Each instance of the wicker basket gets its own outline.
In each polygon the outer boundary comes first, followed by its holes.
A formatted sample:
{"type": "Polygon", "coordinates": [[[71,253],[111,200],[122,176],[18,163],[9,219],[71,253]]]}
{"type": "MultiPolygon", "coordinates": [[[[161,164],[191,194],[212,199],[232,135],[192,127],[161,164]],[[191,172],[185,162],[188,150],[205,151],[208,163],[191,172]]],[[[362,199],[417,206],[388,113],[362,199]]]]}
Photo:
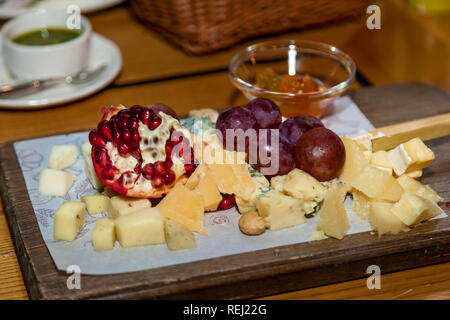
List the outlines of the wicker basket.
{"type": "Polygon", "coordinates": [[[362,14],[368,6],[367,0],[347,0],[343,1],[329,0],[130,0],[132,8],[137,16],[153,29],[180,46],[186,51],[192,53],[204,53],[222,49],[249,38],[262,35],[273,34],[314,25],[322,24],[329,21],[341,19],[362,14]]]}

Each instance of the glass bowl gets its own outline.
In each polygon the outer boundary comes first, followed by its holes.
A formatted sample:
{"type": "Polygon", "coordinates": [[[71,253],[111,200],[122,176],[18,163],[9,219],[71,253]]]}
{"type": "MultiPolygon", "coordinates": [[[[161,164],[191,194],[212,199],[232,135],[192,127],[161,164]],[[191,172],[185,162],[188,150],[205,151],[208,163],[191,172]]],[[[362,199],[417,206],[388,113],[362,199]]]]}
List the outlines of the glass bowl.
{"type": "Polygon", "coordinates": [[[264,42],[252,45],[237,53],[232,59],[229,65],[229,74],[232,82],[249,100],[259,97],[267,98],[277,103],[284,117],[289,117],[301,114],[309,114],[320,118],[328,111],[334,99],[348,89],[354,80],[356,69],[354,62],[348,55],[333,46],[319,42],[303,40],[283,40],[264,42]],[[256,78],[271,68],[279,79],[284,75],[293,75],[301,77],[307,75],[312,76],[321,87],[321,91],[306,93],[299,92],[295,93],[282,92],[280,88],[275,92],[256,86],[256,78]]]}

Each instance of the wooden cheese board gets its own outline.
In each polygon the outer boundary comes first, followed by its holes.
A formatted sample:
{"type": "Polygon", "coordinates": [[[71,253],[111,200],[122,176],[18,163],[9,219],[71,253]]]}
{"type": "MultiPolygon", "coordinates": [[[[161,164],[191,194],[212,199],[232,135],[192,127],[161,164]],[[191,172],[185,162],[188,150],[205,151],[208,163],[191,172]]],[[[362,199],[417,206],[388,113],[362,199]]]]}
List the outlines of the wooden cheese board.
{"type": "MultiPolygon", "coordinates": [[[[380,238],[374,233],[368,232],[348,235],[342,240],[329,239],[285,246],[136,272],[102,276],[82,275],[82,289],[70,290],[66,286],[68,275],[57,270],[41,236],[12,143],[0,144],[0,189],[3,203],[28,292],[32,299],[139,299],[143,298],[198,299],[231,299],[252,298],[365,277],[368,265],[377,264],[383,273],[401,270],[450,260],[450,217],[429,221],[408,232],[395,235],[385,235],[380,238]]],[[[375,127],[387,126],[406,121],[435,116],[450,112],[450,97],[448,93],[438,88],[422,84],[400,84],[381,87],[369,87],[348,93],[375,127]]],[[[427,145],[435,152],[437,158],[430,167],[425,169],[421,182],[428,184],[444,198],[441,208],[449,215],[450,211],[450,164],[448,152],[450,148],[450,136],[427,141],[427,145]]]]}

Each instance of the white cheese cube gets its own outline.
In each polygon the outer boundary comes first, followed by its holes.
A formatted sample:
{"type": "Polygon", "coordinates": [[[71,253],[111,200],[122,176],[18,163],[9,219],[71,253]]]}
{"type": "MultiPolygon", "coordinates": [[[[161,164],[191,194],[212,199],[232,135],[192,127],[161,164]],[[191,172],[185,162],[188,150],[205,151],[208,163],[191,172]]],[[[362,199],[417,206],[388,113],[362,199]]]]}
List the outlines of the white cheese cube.
{"type": "Polygon", "coordinates": [[[160,244],[165,242],[164,225],[160,212],[158,208],[148,208],[137,212],[117,218],[115,222],[116,237],[122,247],[126,248],[154,244],[160,244]]]}
{"type": "Polygon", "coordinates": [[[388,152],[388,157],[391,163],[392,163],[393,169],[396,175],[398,176],[402,175],[413,162],[411,158],[408,154],[403,145],[403,143],[395,148],[389,151],[388,152]]]}
{"type": "Polygon", "coordinates": [[[86,203],[88,213],[91,215],[96,214],[103,212],[105,212],[108,210],[110,198],[105,195],[101,194],[94,194],[90,195],[82,196],[81,199],[82,202],[86,203]]]}
{"type": "Polygon", "coordinates": [[[78,178],[74,175],[63,171],[54,169],[44,168],[40,173],[38,185],[38,193],[42,195],[51,196],[65,196],[72,186],[74,182],[78,178]]]}
{"type": "Polygon", "coordinates": [[[76,145],[54,145],[51,149],[49,156],[49,163],[48,161],[49,168],[61,170],[71,166],[76,162],[78,155],[78,151],[76,145]]]}
{"type": "Polygon", "coordinates": [[[364,130],[359,131],[359,132],[347,135],[347,137],[355,141],[363,150],[372,152],[372,141],[373,135],[367,131],[365,130],[364,130]]]}
{"type": "Polygon", "coordinates": [[[74,241],[79,233],[85,225],[85,211],[86,205],[81,202],[77,202],[69,201],[64,203],[55,211],[54,218],[54,239],[57,240],[70,241],[74,241]]]}
{"type": "Polygon", "coordinates": [[[113,219],[133,213],[141,210],[147,208],[151,208],[151,203],[148,199],[134,198],[129,198],[121,195],[119,196],[115,196],[110,199],[108,209],[108,216],[113,219]]]}
{"type": "Polygon", "coordinates": [[[101,218],[96,221],[94,228],[92,232],[92,243],[95,251],[110,250],[114,248],[115,240],[115,225],[114,220],[107,218],[101,218]]]}

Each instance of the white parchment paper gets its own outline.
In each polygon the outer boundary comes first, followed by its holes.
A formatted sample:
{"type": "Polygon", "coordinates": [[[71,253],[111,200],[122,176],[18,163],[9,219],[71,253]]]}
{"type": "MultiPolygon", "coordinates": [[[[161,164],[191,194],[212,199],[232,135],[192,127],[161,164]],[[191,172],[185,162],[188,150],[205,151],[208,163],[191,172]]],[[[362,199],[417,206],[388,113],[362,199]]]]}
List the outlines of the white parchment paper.
{"type": "MultiPolygon", "coordinates": [[[[42,236],[58,269],[65,271],[70,264],[79,266],[82,274],[93,274],[97,275],[130,272],[190,262],[292,244],[310,241],[309,235],[316,229],[317,217],[309,218],[305,224],[277,231],[268,230],[262,235],[255,237],[244,236],[237,227],[240,214],[234,209],[205,214],[205,227],[209,236],[203,236],[196,234],[197,248],[179,251],[169,251],[165,244],[123,249],[117,241],[114,250],[97,252],[93,250],[90,236],[97,218],[108,215],[104,213],[94,216],[86,215],[86,226],[74,242],[54,241],[53,236],[53,221],[54,211],[65,201],[79,201],[81,196],[98,192],[93,189],[84,173],[84,164],[81,152],[81,145],[88,140],[88,132],[77,133],[20,141],[13,144],[24,176],[27,188],[42,236]],[[49,153],[52,146],[60,144],[74,144],[78,146],[80,154],[76,163],[65,171],[78,175],[74,185],[65,197],[52,197],[42,196],[37,193],[38,180],[40,171],[47,166],[49,153]]],[[[323,119],[324,124],[339,135],[343,135],[361,130],[373,129],[372,125],[349,97],[342,97],[336,100],[332,115],[323,119]]],[[[350,224],[349,234],[370,231],[370,224],[360,219],[351,209],[351,200],[348,196],[345,203],[350,224]]],[[[445,212],[437,218],[446,217],[445,212]]]]}

